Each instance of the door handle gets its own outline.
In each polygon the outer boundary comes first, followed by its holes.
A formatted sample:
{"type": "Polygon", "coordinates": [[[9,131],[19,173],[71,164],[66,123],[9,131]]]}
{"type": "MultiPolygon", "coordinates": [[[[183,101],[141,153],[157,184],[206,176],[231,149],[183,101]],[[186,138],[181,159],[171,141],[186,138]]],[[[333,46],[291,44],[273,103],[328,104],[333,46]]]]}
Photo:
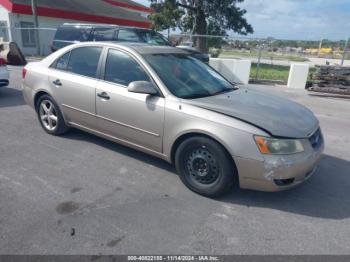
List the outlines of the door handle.
{"type": "Polygon", "coordinates": [[[53,80],[53,84],[56,86],[62,86],[62,84],[60,80],[58,79],[54,81],[53,80]]]}
{"type": "Polygon", "coordinates": [[[102,93],[97,93],[97,96],[103,99],[108,100],[110,99],[110,96],[105,92],[100,92],[102,93]]]}

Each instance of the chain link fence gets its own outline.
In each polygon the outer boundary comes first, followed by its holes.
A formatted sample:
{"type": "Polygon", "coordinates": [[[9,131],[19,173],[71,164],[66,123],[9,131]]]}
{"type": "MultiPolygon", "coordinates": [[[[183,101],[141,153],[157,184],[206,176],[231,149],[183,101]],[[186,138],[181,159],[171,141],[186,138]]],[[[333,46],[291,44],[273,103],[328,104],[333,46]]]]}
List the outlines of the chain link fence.
{"type": "MultiPolygon", "coordinates": [[[[288,40],[269,38],[236,37],[232,36],[227,37],[219,36],[180,34],[170,34],[169,39],[174,46],[194,46],[200,39],[204,40],[207,44],[210,56],[223,58],[246,59],[250,60],[252,63],[250,78],[254,80],[275,80],[285,83],[288,78],[289,68],[291,63],[305,63],[309,64],[311,73],[314,73],[316,65],[339,65],[350,66],[350,54],[348,51],[348,41],[344,40],[340,41],[319,40],[319,41],[288,40]]],[[[32,23],[21,22],[20,27],[7,27],[6,24],[0,24],[0,41],[5,42],[12,41],[17,43],[18,46],[27,57],[36,56],[42,57],[51,53],[51,45],[55,35],[57,28],[34,28],[32,23]]]]}
{"type": "Polygon", "coordinates": [[[21,50],[23,54],[29,57],[41,57],[46,56],[51,53],[51,45],[55,35],[57,28],[34,28],[31,23],[21,22],[21,27],[6,27],[4,26],[0,27],[0,42],[15,42],[21,50]]]}
{"type": "Polygon", "coordinates": [[[233,37],[194,35],[174,34],[169,37],[171,42],[175,45],[185,45],[189,46],[194,45],[200,39],[205,39],[210,53],[211,57],[242,59],[249,59],[252,63],[251,73],[250,77],[254,80],[273,80],[287,83],[291,63],[307,63],[310,67],[310,74],[315,73],[315,66],[320,65],[339,65],[350,66],[350,54],[347,47],[348,44],[346,40],[338,41],[334,41],[322,40],[318,41],[296,40],[288,40],[269,38],[233,37]]]}

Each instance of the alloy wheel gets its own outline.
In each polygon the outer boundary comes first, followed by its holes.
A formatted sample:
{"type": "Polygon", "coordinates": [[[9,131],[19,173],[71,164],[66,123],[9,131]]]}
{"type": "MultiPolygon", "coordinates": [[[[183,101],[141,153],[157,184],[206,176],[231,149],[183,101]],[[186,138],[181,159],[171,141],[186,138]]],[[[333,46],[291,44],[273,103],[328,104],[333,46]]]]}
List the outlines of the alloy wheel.
{"type": "Polygon", "coordinates": [[[43,100],[40,104],[39,113],[41,122],[46,129],[51,132],[52,132],[53,130],[54,132],[58,125],[58,118],[57,111],[54,105],[51,101],[47,100],[43,100]]]}

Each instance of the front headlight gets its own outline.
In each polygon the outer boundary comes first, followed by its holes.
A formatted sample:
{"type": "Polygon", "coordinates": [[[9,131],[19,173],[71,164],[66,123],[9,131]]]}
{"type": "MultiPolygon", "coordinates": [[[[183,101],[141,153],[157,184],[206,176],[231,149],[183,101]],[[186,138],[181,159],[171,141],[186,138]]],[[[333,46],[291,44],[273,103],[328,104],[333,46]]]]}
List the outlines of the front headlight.
{"type": "Polygon", "coordinates": [[[259,136],[254,136],[255,141],[261,153],[266,154],[293,154],[301,152],[305,151],[303,145],[301,141],[296,139],[283,139],[271,138],[259,136]]]}

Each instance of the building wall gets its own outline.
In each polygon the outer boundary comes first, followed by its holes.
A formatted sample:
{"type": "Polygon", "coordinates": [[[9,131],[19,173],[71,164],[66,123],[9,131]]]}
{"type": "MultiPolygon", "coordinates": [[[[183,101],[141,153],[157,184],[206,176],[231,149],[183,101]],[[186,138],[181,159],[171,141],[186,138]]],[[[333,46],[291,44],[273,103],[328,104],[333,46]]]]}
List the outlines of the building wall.
{"type": "Polygon", "coordinates": [[[3,38],[4,41],[8,41],[11,40],[11,35],[8,28],[10,25],[9,17],[9,13],[8,10],[1,6],[0,7],[0,38],[3,38]]]}
{"type": "MultiPolygon", "coordinates": [[[[53,40],[56,30],[56,28],[64,23],[83,23],[85,22],[75,20],[61,19],[52,18],[48,17],[39,17],[39,35],[41,55],[47,55],[51,53],[50,46],[53,40]]],[[[12,28],[11,26],[12,37],[13,41],[17,43],[17,44],[25,55],[37,55],[37,50],[36,46],[25,46],[23,42],[23,34],[22,29],[20,29],[23,22],[34,23],[33,17],[29,15],[15,14],[9,14],[11,22],[12,28]]]]}

